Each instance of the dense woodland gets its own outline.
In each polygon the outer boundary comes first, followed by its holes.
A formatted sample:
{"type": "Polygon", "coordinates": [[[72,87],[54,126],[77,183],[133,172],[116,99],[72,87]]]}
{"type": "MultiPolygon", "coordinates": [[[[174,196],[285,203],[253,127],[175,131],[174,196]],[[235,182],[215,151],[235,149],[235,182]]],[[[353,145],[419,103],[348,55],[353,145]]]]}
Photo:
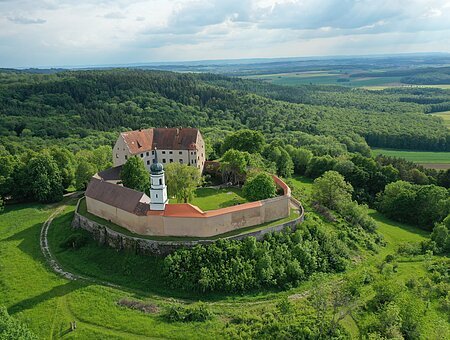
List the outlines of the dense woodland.
{"type": "Polygon", "coordinates": [[[293,88],[272,85],[259,82],[211,75],[180,74],[156,71],[113,70],[109,71],[80,71],[46,75],[19,73],[2,73],[0,80],[0,129],[1,140],[11,148],[18,147],[28,140],[30,147],[49,143],[49,139],[59,138],[61,143],[75,150],[86,145],[94,147],[111,141],[116,137],[108,132],[152,126],[195,126],[201,128],[207,136],[215,139],[226,131],[249,127],[263,132],[266,136],[287,138],[294,135],[299,131],[315,135],[331,135],[340,139],[355,134],[364,137],[370,146],[426,150],[450,150],[449,133],[439,118],[422,114],[433,110],[431,105],[440,105],[450,101],[449,91],[429,89],[390,90],[375,92],[337,87],[304,86],[293,88]]]}

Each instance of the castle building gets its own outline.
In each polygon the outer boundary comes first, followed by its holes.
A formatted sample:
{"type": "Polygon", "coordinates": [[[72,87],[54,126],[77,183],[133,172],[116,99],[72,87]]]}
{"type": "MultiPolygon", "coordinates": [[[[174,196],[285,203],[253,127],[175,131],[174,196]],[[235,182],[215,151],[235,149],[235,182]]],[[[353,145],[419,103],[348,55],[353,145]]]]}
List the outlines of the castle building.
{"type": "Polygon", "coordinates": [[[132,156],[137,156],[141,158],[149,171],[156,158],[159,159],[162,165],[175,162],[197,167],[202,172],[206,157],[204,140],[199,130],[195,128],[152,128],[125,132],[121,133],[113,148],[113,163],[115,167],[122,165],[132,156]]]}

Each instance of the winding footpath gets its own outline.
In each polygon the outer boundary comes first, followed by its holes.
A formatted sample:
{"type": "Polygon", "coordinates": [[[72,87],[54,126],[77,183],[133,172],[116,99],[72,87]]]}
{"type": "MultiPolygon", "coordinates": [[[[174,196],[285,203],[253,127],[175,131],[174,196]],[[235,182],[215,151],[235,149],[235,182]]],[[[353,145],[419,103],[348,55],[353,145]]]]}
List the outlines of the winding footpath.
{"type": "Polygon", "coordinates": [[[55,217],[63,211],[67,207],[67,203],[58,207],[49,217],[43,224],[41,229],[40,236],[40,245],[41,251],[46,261],[53,271],[65,278],[72,281],[81,280],[110,287],[128,290],[127,288],[119,285],[114,284],[110,282],[98,280],[94,278],[72,273],[65,270],[62,267],[58,262],[53,254],[51,253],[48,241],[48,232],[51,225],[55,217]]]}
{"type": "MultiPolygon", "coordinates": [[[[53,221],[69,204],[63,204],[55,209],[45,222],[43,223],[40,234],[40,245],[41,251],[46,261],[52,270],[66,279],[73,281],[79,280],[90,283],[101,285],[126,291],[139,293],[148,297],[148,292],[133,289],[107,281],[101,280],[91,277],[73,273],[64,270],[50,250],[48,239],[48,233],[53,221]]],[[[168,297],[164,297],[158,295],[152,296],[159,300],[163,300],[172,302],[176,301],[180,303],[188,303],[190,300],[168,297]]],[[[289,298],[293,300],[305,298],[309,293],[309,291],[290,295],[289,298]]],[[[258,301],[246,302],[248,304],[255,305],[268,303],[267,299],[258,301]]],[[[211,304],[220,305],[233,305],[233,302],[214,302],[211,304]]],[[[77,198],[76,193],[70,195],[73,199],[77,198]]]]}

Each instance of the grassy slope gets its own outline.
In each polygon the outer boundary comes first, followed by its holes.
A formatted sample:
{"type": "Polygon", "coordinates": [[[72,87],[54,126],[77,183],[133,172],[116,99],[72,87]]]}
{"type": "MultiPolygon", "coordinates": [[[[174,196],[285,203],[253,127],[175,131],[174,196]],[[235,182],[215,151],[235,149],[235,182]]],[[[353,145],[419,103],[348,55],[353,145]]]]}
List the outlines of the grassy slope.
{"type": "Polygon", "coordinates": [[[401,157],[406,159],[410,161],[422,164],[441,163],[441,164],[446,163],[446,164],[450,163],[450,152],[439,152],[417,151],[410,151],[390,149],[372,149],[373,156],[374,155],[382,154],[388,156],[401,157]]]}
{"type": "MultiPolygon", "coordinates": [[[[274,309],[275,298],[282,295],[300,293],[308,288],[309,282],[287,292],[257,292],[239,296],[214,295],[204,296],[171,291],[160,279],[161,259],[119,253],[109,248],[99,247],[93,243],[77,251],[60,249],[59,244],[71,233],[70,224],[74,207],[73,201],[58,218],[54,220],[49,235],[50,246],[62,264],[64,268],[127,286],[126,290],[109,288],[90,283],[66,281],[53,274],[43,262],[39,247],[39,233],[41,225],[50,214],[53,208],[40,205],[22,205],[9,208],[0,218],[0,290],[2,303],[6,305],[12,314],[28,324],[42,338],[59,338],[67,329],[70,321],[77,320],[78,329],[67,335],[74,338],[102,338],[121,339],[147,337],[183,338],[220,337],[228,319],[248,313],[258,315],[274,309]],[[149,315],[117,306],[117,301],[124,297],[149,301],[163,308],[174,301],[170,297],[198,300],[206,300],[217,316],[211,321],[204,323],[166,323],[157,315],[149,315]]],[[[427,233],[412,227],[393,222],[372,210],[372,215],[378,222],[380,231],[387,241],[387,246],[377,255],[368,255],[364,262],[353,267],[350,272],[360,272],[372,267],[389,253],[393,253],[399,243],[406,241],[421,241],[427,237],[427,233]]],[[[423,263],[404,261],[399,264],[398,278],[402,280],[423,275],[423,263]]],[[[293,179],[294,186],[307,195],[311,192],[311,181],[300,177],[293,179]]],[[[442,316],[433,310],[425,327],[433,334],[433,323],[442,322],[442,316]]],[[[357,326],[351,318],[346,318],[342,323],[356,337],[358,333],[357,326]]],[[[303,299],[293,301],[297,308],[302,311],[306,307],[303,299]]],[[[372,295],[369,289],[367,296],[372,295]]]]}

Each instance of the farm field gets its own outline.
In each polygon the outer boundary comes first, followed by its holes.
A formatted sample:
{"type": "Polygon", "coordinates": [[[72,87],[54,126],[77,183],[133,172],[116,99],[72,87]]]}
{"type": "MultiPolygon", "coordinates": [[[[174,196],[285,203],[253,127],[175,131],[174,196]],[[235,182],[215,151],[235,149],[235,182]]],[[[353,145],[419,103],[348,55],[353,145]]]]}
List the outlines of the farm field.
{"type": "Polygon", "coordinates": [[[245,78],[263,80],[278,85],[283,85],[294,86],[311,84],[318,85],[338,85],[356,87],[379,86],[383,86],[387,85],[392,86],[399,84],[400,77],[363,77],[359,78],[355,77],[349,77],[349,75],[345,73],[319,72],[296,72],[294,73],[268,74],[244,77],[245,78]]]}
{"type": "Polygon", "coordinates": [[[310,71],[308,72],[294,72],[243,76],[242,78],[261,80],[278,85],[294,86],[314,84],[315,85],[336,85],[354,87],[358,87],[370,90],[382,90],[390,88],[431,88],[450,89],[450,84],[444,84],[423,85],[409,84],[401,83],[401,76],[382,76],[378,77],[362,76],[351,76],[351,73],[327,71],[310,71]]]}
{"type": "Polygon", "coordinates": [[[440,112],[432,113],[433,116],[435,116],[439,117],[443,119],[444,123],[445,126],[450,129],[450,111],[442,111],[444,112],[440,112]]]}
{"type": "Polygon", "coordinates": [[[400,157],[418,164],[421,164],[429,168],[436,168],[440,169],[445,168],[450,168],[450,152],[439,152],[417,151],[412,151],[389,149],[373,149],[372,152],[373,155],[383,154],[384,155],[394,157],[400,157]]]}

